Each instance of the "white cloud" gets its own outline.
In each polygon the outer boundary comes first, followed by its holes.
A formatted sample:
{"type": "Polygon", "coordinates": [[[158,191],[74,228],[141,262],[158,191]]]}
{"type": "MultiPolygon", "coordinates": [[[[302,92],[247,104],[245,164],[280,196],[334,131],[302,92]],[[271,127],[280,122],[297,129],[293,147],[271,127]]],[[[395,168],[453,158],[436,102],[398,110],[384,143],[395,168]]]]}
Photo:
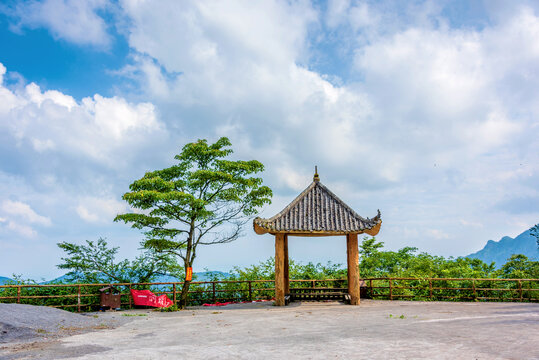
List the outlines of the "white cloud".
{"type": "Polygon", "coordinates": [[[6,68],[3,64],[0,63],[0,84],[3,83],[3,77],[6,73],[7,69],[6,68]]]}
{"type": "Polygon", "coordinates": [[[23,225],[13,221],[8,221],[7,225],[7,229],[15,233],[27,238],[31,238],[36,237],[37,233],[33,228],[27,225],[23,225]]]}
{"type": "Polygon", "coordinates": [[[364,30],[367,28],[372,28],[379,24],[381,20],[380,14],[376,11],[366,2],[357,2],[353,4],[347,0],[342,1],[340,0],[334,0],[328,2],[328,11],[326,15],[326,23],[331,29],[340,26],[350,26],[353,31],[364,30]]]}
{"type": "MultiPolygon", "coordinates": [[[[307,41],[309,28],[318,19],[315,11],[308,3],[261,2],[254,6],[238,1],[221,6],[221,2],[211,3],[211,9],[199,2],[185,3],[181,6],[174,2],[161,2],[159,6],[142,3],[125,2],[123,6],[132,19],[129,37],[130,45],[140,53],[134,58],[135,66],[131,65],[124,70],[134,76],[142,73],[141,86],[166,116],[171,116],[187,133],[208,135],[208,129],[223,129],[222,124],[226,122],[230,129],[239,128],[247,134],[260,153],[280,156],[284,162],[297,158],[297,153],[291,150],[292,142],[305,145],[310,152],[313,144],[319,144],[311,157],[327,159],[342,164],[355,156],[350,150],[357,146],[357,127],[365,118],[370,110],[363,96],[347,89],[335,87],[318,74],[297,64],[307,60],[307,41]],[[305,135],[298,138],[297,134],[305,129],[305,135]]],[[[313,164],[310,159],[306,165],[310,174],[313,164]]]]}
{"type": "Polygon", "coordinates": [[[441,240],[450,238],[450,236],[446,233],[441,230],[437,229],[429,229],[427,232],[427,234],[433,237],[434,239],[441,240]]]}
{"type": "Polygon", "coordinates": [[[94,116],[95,124],[102,133],[110,134],[117,142],[139,130],[151,132],[161,130],[161,126],[156,119],[154,106],[150,103],[129,104],[125,99],[115,97],[113,98],[105,98],[96,94],[93,98],[86,98],[82,100],[82,105],[84,106],[84,110],[94,116]]]}
{"type": "Polygon", "coordinates": [[[9,89],[0,82],[0,128],[9,134],[23,146],[28,142],[37,152],[56,151],[60,153],[85,157],[109,166],[117,166],[125,161],[124,157],[132,157],[130,150],[149,144],[153,138],[166,139],[166,132],[163,125],[157,118],[154,105],[150,103],[131,103],[120,97],[107,98],[98,94],[85,98],[79,103],[70,96],[54,90],[43,91],[34,83],[27,84],[22,91],[9,89]]]}
{"type": "Polygon", "coordinates": [[[0,206],[0,210],[3,212],[4,216],[12,216],[21,218],[29,222],[29,223],[33,223],[46,226],[50,226],[51,222],[50,218],[37,214],[28,204],[18,201],[4,200],[0,206]]]}
{"type": "Polygon", "coordinates": [[[129,211],[129,207],[123,202],[121,202],[113,198],[106,198],[86,197],[79,200],[79,205],[76,207],[76,211],[80,218],[89,223],[111,223],[116,215],[129,211]]]}
{"type": "Polygon", "coordinates": [[[3,217],[0,217],[0,224],[5,224],[5,227],[10,231],[28,238],[35,237],[37,233],[33,226],[35,225],[48,227],[52,225],[51,219],[48,217],[40,215],[33,210],[29,205],[21,201],[3,200],[0,204],[0,213],[3,217]]]}
{"type": "Polygon", "coordinates": [[[305,184],[309,181],[306,178],[305,174],[289,166],[281,166],[277,171],[278,174],[282,183],[284,183],[286,186],[295,191],[301,191],[305,188],[305,184]]]}
{"type": "Polygon", "coordinates": [[[463,226],[467,226],[474,227],[483,228],[483,224],[479,222],[469,221],[464,219],[460,219],[459,221],[463,226]]]}
{"type": "Polygon", "coordinates": [[[76,107],[76,102],[74,98],[70,96],[55,90],[49,90],[42,93],[39,86],[34,83],[31,83],[26,86],[26,91],[27,99],[31,102],[35,104],[40,108],[44,101],[49,100],[55,104],[59,105],[66,108],[70,111],[75,105],[76,107]]]}
{"type": "MultiPolygon", "coordinates": [[[[4,198],[17,200],[0,201],[0,217],[6,221],[0,222],[0,235],[14,240],[18,237],[42,240],[64,236],[75,223],[82,228],[86,222],[101,225],[111,223],[117,211],[126,208],[113,198],[127,189],[127,183],[145,172],[149,159],[161,156],[169,140],[164,124],[159,121],[153,104],[146,102],[132,103],[121,97],[104,97],[98,94],[78,101],[66,94],[53,90],[42,91],[39,86],[33,83],[11,87],[0,82],[0,132],[2,139],[0,147],[7,156],[2,159],[5,166],[0,171],[0,190],[4,198]],[[34,205],[48,212],[46,217],[33,210],[34,205]]],[[[5,67],[0,64],[0,75],[6,74],[5,67]]]]}
{"type": "Polygon", "coordinates": [[[47,28],[55,38],[79,44],[103,47],[109,46],[111,42],[111,38],[107,31],[107,26],[104,20],[97,12],[103,10],[111,5],[107,0],[86,0],[82,1],[74,0],[48,0],[40,1],[32,0],[17,4],[8,14],[15,18],[16,23],[11,26],[14,30],[19,31],[23,28],[27,27],[32,29],[42,27],[47,28]]]}
{"type": "Polygon", "coordinates": [[[38,152],[42,152],[50,149],[54,149],[55,145],[53,141],[49,139],[42,140],[33,138],[35,139],[31,139],[31,143],[32,143],[34,149],[38,152]]]}
{"type": "Polygon", "coordinates": [[[230,1],[226,3],[218,1],[201,2],[197,1],[186,1],[181,3],[169,0],[156,3],[144,2],[122,1],[123,8],[132,21],[129,31],[129,40],[132,47],[143,53],[149,54],[156,59],[169,71],[189,72],[196,69],[202,69],[205,73],[210,71],[216,76],[220,75],[213,71],[224,70],[228,62],[232,60],[241,62],[240,66],[244,65],[253,66],[257,64],[272,65],[278,64],[286,66],[301,56],[305,48],[306,26],[315,20],[316,14],[309,4],[303,2],[291,3],[272,1],[262,1],[254,5],[248,1],[230,1]]]}

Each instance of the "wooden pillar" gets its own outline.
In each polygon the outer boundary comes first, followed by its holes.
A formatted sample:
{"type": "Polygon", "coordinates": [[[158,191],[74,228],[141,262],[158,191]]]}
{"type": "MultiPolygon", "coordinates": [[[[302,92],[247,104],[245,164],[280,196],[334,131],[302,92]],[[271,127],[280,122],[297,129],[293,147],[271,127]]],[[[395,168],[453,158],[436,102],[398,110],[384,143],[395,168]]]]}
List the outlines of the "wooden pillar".
{"type": "Polygon", "coordinates": [[[358,234],[347,234],[347,255],[348,277],[348,291],[351,299],[350,302],[351,305],[359,305],[360,301],[360,292],[359,273],[359,269],[358,267],[359,263],[358,240],[358,234]]]}
{"type": "Polygon", "coordinates": [[[285,235],[281,233],[277,233],[275,236],[275,300],[274,304],[277,306],[285,306],[285,280],[284,276],[285,264],[285,235]]]}
{"type": "Polygon", "coordinates": [[[290,292],[289,268],[289,264],[288,245],[288,234],[285,234],[284,237],[284,292],[287,296],[290,292]]]}

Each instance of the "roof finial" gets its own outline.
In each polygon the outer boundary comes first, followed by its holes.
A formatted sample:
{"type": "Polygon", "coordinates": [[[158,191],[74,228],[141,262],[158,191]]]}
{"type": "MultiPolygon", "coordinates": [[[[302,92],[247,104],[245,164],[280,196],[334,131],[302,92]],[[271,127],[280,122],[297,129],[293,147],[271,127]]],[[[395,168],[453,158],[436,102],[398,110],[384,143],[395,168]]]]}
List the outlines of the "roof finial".
{"type": "Polygon", "coordinates": [[[317,171],[317,166],[315,166],[315,173],[313,179],[314,182],[319,182],[320,180],[319,175],[317,171]]]}

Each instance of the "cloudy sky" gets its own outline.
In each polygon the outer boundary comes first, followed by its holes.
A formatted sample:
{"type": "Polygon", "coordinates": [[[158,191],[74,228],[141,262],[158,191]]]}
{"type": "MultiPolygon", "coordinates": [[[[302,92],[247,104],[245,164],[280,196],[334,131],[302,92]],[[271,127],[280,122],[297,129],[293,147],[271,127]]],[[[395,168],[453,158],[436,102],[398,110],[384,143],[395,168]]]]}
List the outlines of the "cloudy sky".
{"type": "MultiPolygon", "coordinates": [[[[148,171],[169,166],[183,144],[201,138],[214,140],[227,135],[234,145],[235,159],[258,159],[266,165],[264,180],[274,191],[274,203],[263,210],[263,218],[278,212],[312,181],[314,165],[318,165],[321,181],[364,217],[373,217],[380,208],[384,224],[378,237],[390,250],[410,245],[437,255],[462,256],[482,248],[487,240],[517,235],[539,221],[539,7],[535,1],[256,1],[32,0],[2,2],[0,9],[0,275],[20,274],[36,279],[62,275],[56,267],[62,254],[55,244],[61,241],[81,242],[104,237],[121,249],[123,258],[136,256],[141,233],[113,220],[116,214],[129,210],[121,198],[130,183],[148,171]]],[[[244,237],[234,243],[209,247],[201,251],[194,269],[226,270],[264,260],[274,253],[272,236],[258,236],[247,226],[244,237]]],[[[345,246],[343,238],[293,238],[290,243],[290,257],[304,261],[345,263],[345,246]]]]}

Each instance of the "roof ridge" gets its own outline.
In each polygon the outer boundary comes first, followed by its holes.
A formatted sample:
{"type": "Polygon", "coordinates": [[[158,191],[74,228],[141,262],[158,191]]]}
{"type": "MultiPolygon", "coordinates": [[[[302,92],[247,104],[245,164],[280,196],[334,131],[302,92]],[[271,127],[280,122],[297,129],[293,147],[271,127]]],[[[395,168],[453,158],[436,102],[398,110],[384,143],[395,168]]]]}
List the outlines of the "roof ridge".
{"type": "Polygon", "coordinates": [[[326,186],[318,180],[319,181],[314,181],[304,190],[290,203],[282,210],[278,213],[270,218],[266,219],[261,219],[268,222],[278,219],[284,215],[288,212],[300,201],[304,198],[306,194],[314,188],[314,187],[319,186],[326,192],[336,201],[343,207],[347,210],[355,217],[362,221],[369,221],[373,219],[369,218],[364,218],[355,211],[334,193],[326,186]]]}
{"type": "Polygon", "coordinates": [[[313,181],[308,187],[304,190],[290,203],[282,210],[278,213],[272,217],[264,220],[268,221],[272,221],[277,219],[282,216],[288,211],[294,207],[298,202],[302,200],[305,195],[313,188],[315,187],[318,182],[313,181]]]}

